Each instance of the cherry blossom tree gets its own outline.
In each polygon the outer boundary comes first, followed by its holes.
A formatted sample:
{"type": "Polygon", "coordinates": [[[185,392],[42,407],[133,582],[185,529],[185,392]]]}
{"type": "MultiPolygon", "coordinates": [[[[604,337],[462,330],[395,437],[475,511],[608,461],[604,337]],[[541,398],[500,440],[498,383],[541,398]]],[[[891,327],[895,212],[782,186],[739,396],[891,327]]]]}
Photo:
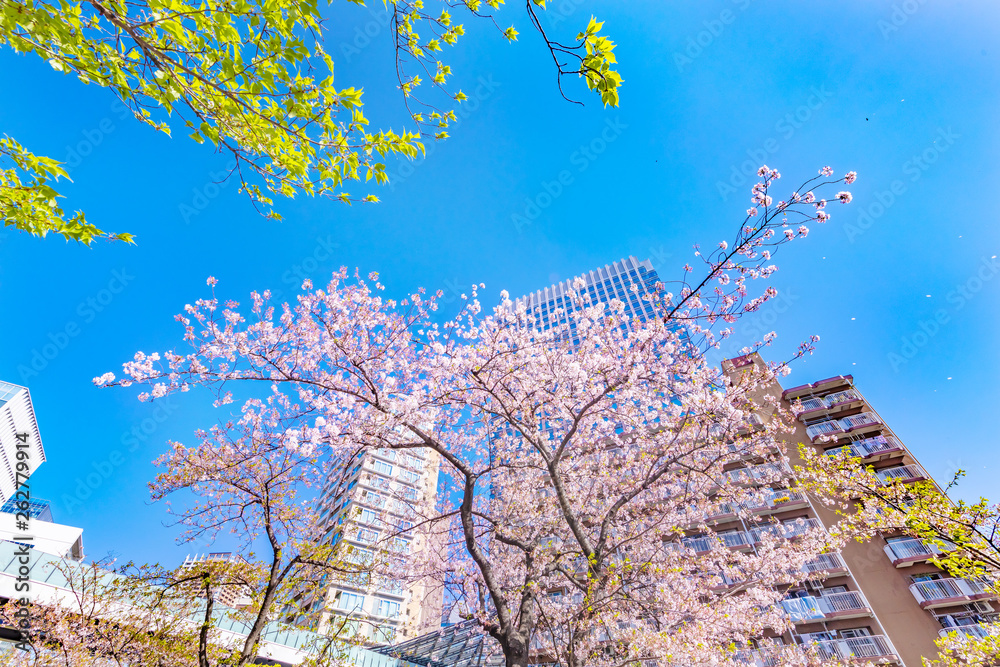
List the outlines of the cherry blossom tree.
{"type": "MultiPolygon", "coordinates": [[[[622,302],[596,303],[580,283],[575,284],[566,307],[542,314],[503,293],[497,306],[484,311],[475,285],[455,316],[438,313],[438,298],[419,290],[400,300],[388,298],[374,273],[367,280],[341,269],[324,288],[306,281],[295,303],[273,304],[269,292],[253,293],[248,311],[214,296],[198,300],[179,315],[188,352],[137,353],[118,380],[111,372],[95,380],[99,385],[142,386],[141,401],[198,388],[211,390],[217,407],[236,402],[232,392],[268,388],[242,404],[242,419],[258,423],[292,452],[320,452],[334,462],[369,448],[433,450],[443,463],[438,508],[418,526],[433,537],[398,576],[433,578],[445,586],[456,613],[475,620],[495,639],[509,666],[550,659],[566,665],[621,665],[646,660],[698,665],[746,660],[740,649],[788,630],[791,621],[779,604],[789,586],[818,575],[807,565],[841,540],[802,518],[779,524],[760,517],[754,509],[795,493],[778,433],[789,426],[773,392],[775,377],[787,370],[787,361],[732,377],[710,364],[706,355],[732,333],[732,324],[776,295],[772,287],[753,287],[773,274],[772,253],[831,217],[818,190],[856,177],[833,178],[828,166],[781,202],[771,199],[779,172],[762,166],[747,214],[733,240],[694,254],[705,264],[703,273],[686,266],[681,280],[644,297],[657,314],[647,322],[628,321],[622,302]],[[744,531],[721,532],[720,516],[743,522],[744,531]]],[[[749,353],[771,343],[773,334],[742,351],[749,353]]],[[[793,358],[811,352],[814,339],[801,344],[793,358]]],[[[784,658],[802,662],[810,657],[798,651],[784,658]]],[[[848,203],[852,195],[841,190],[834,199],[848,203]]],[[[226,427],[214,436],[229,440],[226,427]]]]}
{"type": "MultiPolygon", "coordinates": [[[[166,586],[181,586],[205,600],[199,637],[199,667],[218,665],[241,667],[256,659],[265,627],[276,621],[299,621],[299,615],[288,613],[317,582],[332,577],[374,577],[400,565],[391,555],[362,562],[345,557],[341,544],[332,543],[320,519],[315,489],[326,479],[326,451],[298,441],[284,422],[284,415],[299,409],[282,395],[269,405],[257,400],[248,401],[240,418],[197,433],[200,442],[191,448],[174,442],[171,450],[156,462],[165,469],[150,486],[155,501],[184,491],[196,500],[169,507],[183,530],[181,542],[213,542],[225,533],[237,543],[235,553],[245,557],[233,562],[203,564],[181,577],[169,577],[166,586]],[[241,608],[225,611],[249,628],[238,649],[224,660],[212,661],[209,656],[215,604],[235,595],[223,596],[227,589],[250,598],[241,608]]],[[[343,620],[328,632],[346,645],[355,639],[358,629],[343,620]]]]}

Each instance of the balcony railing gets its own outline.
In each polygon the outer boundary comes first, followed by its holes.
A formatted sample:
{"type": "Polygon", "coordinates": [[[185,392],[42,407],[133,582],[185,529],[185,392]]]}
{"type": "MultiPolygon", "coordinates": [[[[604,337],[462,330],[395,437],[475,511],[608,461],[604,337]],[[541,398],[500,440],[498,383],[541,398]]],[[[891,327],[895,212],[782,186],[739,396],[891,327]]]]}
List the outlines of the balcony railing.
{"type": "Polygon", "coordinates": [[[860,394],[852,388],[822,397],[812,397],[801,400],[801,409],[797,414],[801,416],[807,413],[822,410],[829,409],[862,400],[860,394]]]}
{"type": "Polygon", "coordinates": [[[921,607],[926,608],[956,604],[993,597],[996,597],[989,589],[984,581],[976,579],[949,578],[943,579],[917,582],[910,585],[909,589],[921,607]]]}
{"type": "Polygon", "coordinates": [[[826,399],[822,397],[814,397],[802,401],[802,410],[797,414],[802,414],[808,412],[828,408],[829,406],[826,399]]]}
{"type": "Polygon", "coordinates": [[[881,424],[880,420],[871,412],[863,412],[856,415],[850,416],[839,420],[841,426],[845,431],[865,427],[871,425],[877,425],[881,424]]]}
{"type": "Polygon", "coordinates": [[[870,426],[880,425],[881,421],[871,412],[863,412],[858,414],[843,418],[839,420],[829,420],[813,424],[807,427],[807,434],[813,442],[821,436],[839,434],[859,429],[870,426]]]}
{"type": "Polygon", "coordinates": [[[709,537],[696,537],[694,538],[684,538],[682,541],[683,546],[693,550],[697,553],[707,552],[717,547],[718,543],[717,541],[709,537]]]}
{"type": "Polygon", "coordinates": [[[867,615],[871,615],[871,608],[864,596],[859,591],[848,591],[820,596],[810,596],[786,599],[780,603],[794,623],[812,622],[818,620],[855,617],[867,615]]]}
{"type": "Polygon", "coordinates": [[[960,638],[964,638],[985,639],[995,634],[996,626],[980,624],[964,625],[945,628],[939,630],[939,635],[944,638],[953,632],[957,632],[960,638]]]}
{"type": "Polygon", "coordinates": [[[783,462],[779,463],[771,463],[730,470],[723,473],[724,477],[731,483],[738,484],[762,484],[779,480],[791,476],[791,471],[786,463],[783,462]]]}
{"type": "MultiPolygon", "coordinates": [[[[711,521],[730,520],[734,518],[743,510],[756,513],[764,513],[774,510],[786,509],[792,506],[808,504],[808,500],[805,494],[799,491],[780,489],[761,489],[762,493],[759,497],[743,502],[742,504],[728,501],[719,503],[710,507],[705,514],[705,519],[711,521]]],[[[754,475],[743,473],[742,477],[736,477],[740,481],[752,479],[754,475]]]]}
{"type": "Polygon", "coordinates": [[[742,531],[725,531],[712,536],[689,537],[681,539],[683,546],[687,548],[692,549],[697,553],[702,553],[710,551],[721,546],[729,548],[742,548],[752,546],[753,542],[748,534],[742,531]]]}
{"type": "Polygon", "coordinates": [[[774,667],[780,663],[780,655],[778,651],[771,649],[740,649],[734,654],[733,659],[737,663],[751,667],[774,667]]]}
{"type": "Polygon", "coordinates": [[[902,452],[904,448],[900,442],[893,436],[886,436],[880,435],[850,443],[850,444],[826,450],[824,454],[833,456],[843,454],[849,456],[863,459],[895,452],[902,452]]]}
{"type": "Polygon", "coordinates": [[[915,538],[890,541],[884,548],[885,553],[896,567],[909,566],[916,562],[926,560],[942,553],[941,549],[936,546],[915,538]]]}
{"type": "Polygon", "coordinates": [[[738,504],[731,502],[723,502],[709,508],[706,514],[706,520],[717,520],[721,518],[734,517],[738,514],[739,510],[738,504]]]}
{"type": "Polygon", "coordinates": [[[810,530],[824,528],[818,519],[812,518],[806,518],[782,523],[756,527],[750,530],[750,535],[754,543],[761,542],[765,535],[771,535],[776,537],[790,539],[801,536],[810,530]]]}
{"type": "Polygon", "coordinates": [[[914,464],[905,465],[882,469],[876,472],[877,476],[883,484],[887,485],[891,484],[896,480],[900,480],[906,482],[927,479],[928,476],[921,466],[914,464]]]}
{"type": "Polygon", "coordinates": [[[739,548],[751,546],[752,542],[748,535],[742,531],[729,531],[716,534],[722,541],[725,546],[731,548],[739,548]]]}
{"type": "Polygon", "coordinates": [[[808,437],[813,441],[822,436],[839,434],[845,432],[838,420],[829,420],[808,426],[806,430],[808,437]]]}
{"type": "Polygon", "coordinates": [[[805,494],[800,491],[794,491],[787,489],[769,489],[769,493],[762,498],[747,503],[747,509],[754,512],[790,505],[797,505],[809,502],[805,494]]]}
{"type": "Polygon", "coordinates": [[[820,606],[827,616],[845,616],[854,615],[859,612],[863,612],[871,613],[870,605],[861,592],[857,591],[845,591],[847,592],[832,593],[824,595],[819,598],[820,606]]]}
{"type": "Polygon", "coordinates": [[[855,389],[849,389],[843,391],[828,395],[825,398],[828,407],[832,408],[837,406],[862,400],[860,395],[855,389]]]}
{"type": "Polygon", "coordinates": [[[815,559],[808,562],[803,566],[803,570],[808,573],[815,573],[828,572],[840,570],[847,570],[846,564],[841,556],[836,553],[830,553],[826,554],[822,554],[815,559]]]}
{"type": "Polygon", "coordinates": [[[896,658],[895,651],[890,643],[884,636],[878,635],[818,641],[804,646],[813,646],[822,658],[826,659],[879,658],[896,658]]]}

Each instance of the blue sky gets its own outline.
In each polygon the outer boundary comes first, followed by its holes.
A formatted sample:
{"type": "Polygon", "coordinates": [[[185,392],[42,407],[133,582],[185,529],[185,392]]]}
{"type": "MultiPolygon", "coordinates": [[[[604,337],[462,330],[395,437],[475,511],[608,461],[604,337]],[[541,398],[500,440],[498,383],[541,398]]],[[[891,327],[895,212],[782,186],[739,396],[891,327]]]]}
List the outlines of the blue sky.
{"type": "MultiPolygon", "coordinates": [[[[1000,353],[991,345],[998,322],[1000,231],[987,198],[997,182],[1000,7],[991,2],[762,2],[594,2],[550,0],[546,26],[569,38],[595,13],[617,43],[623,81],[620,109],[604,109],[572,80],[566,88],[587,106],[570,105],[559,97],[547,54],[514,5],[503,11],[504,23],[517,22],[522,40],[512,45],[470,20],[468,36],[449,54],[456,78],[471,99],[449,139],[413,165],[391,164],[395,185],[378,192],[382,204],[350,207],[306,197],[279,203],[283,223],[261,219],[233,185],[219,189],[211,182],[227,159],[182,137],[169,139],[123,117],[107,92],[58,74],[42,61],[0,50],[0,118],[3,130],[36,152],[69,161],[74,182],[65,188],[67,209],[81,208],[102,228],[136,233],[138,246],[100,244],[88,249],[53,239],[39,241],[8,232],[1,242],[0,289],[6,314],[0,378],[30,386],[49,460],[32,479],[33,494],[53,500],[56,520],[84,527],[87,553],[172,564],[202,546],[176,546],[162,506],[147,503],[151,464],[168,439],[190,441],[193,428],[213,424],[219,414],[196,400],[176,399],[159,407],[138,403],[129,390],[96,390],[89,381],[141,351],[163,350],[181,342],[173,315],[206,292],[205,277],[217,276],[221,296],[245,301],[252,288],[293,291],[303,274],[320,279],[341,265],[379,271],[390,290],[442,289],[452,301],[473,282],[485,282],[491,299],[503,288],[520,295],[629,254],[651,259],[663,278],[677,277],[695,242],[710,245],[731,237],[750,199],[744,164],[778,167],[789,190],[824,165],[860,172],[853,205],[832,208],[833,220],[778,254],[780,299],[743,326],[779,332],[772,358],[783,358],[811,333],[822,337],[817,351],[787,377],[788,386],[847,372],[928,470],[942,478],[958,467],[969,470],[961,493],[1000,498],[993,408],[1000,399],[1000,353]]],[[[364,87],[373,122],[402,126],[388,33],[368,11],[337,0],[326,43],[337,59],[338,83],[364,87]]]]}

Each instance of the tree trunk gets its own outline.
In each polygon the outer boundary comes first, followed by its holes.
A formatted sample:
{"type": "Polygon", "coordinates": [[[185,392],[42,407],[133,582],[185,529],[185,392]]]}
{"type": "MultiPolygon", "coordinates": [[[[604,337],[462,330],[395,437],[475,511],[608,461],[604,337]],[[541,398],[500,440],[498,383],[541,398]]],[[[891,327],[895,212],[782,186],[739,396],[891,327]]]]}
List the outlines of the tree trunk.
{"type": "Polygon", "coordinates": [[[526,667],[529,663],[529,653],[527,643],[522,636],[508,637],[508,641],[503,643],[503,647],[506,665],[506,667],[526,667]]]}

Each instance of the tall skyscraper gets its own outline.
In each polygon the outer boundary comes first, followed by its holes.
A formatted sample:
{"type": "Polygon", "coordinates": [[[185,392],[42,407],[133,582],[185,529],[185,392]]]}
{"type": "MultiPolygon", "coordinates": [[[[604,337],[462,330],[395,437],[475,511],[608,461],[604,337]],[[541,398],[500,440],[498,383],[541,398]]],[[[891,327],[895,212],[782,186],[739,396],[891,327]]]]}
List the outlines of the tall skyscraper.
{"type": "MultiPolygon", "coordinates": [[[[387,548],[404,556],[427,547],[427,536],[413,527],[419,518],[430,515],[436,502],[439,464],[437,454],[427,451],[405,452],[383,449],[367,451],[340,463],[328,479],[320,503],[320,519],[327,540],[334,544],[344,542],[347,557],[358,563],[369,562],[376,557],[376,549],[387,548]]],[[[441,589],[418,582],[405,582],[386,576],[334,577],[322,584],[313,598],[304,602],[304,610],[321,632],[337,621],[352,619],[373,645],[403,640],[440,628],[442,609],[441,589]]]]}
{"type": "Polygon", "coordinates": [[[49,503],[34,496],[28,479],[46,459],[30,394],[27,388],[0,381],[0,541],[13,541],[29,543],[38,551],[75,560],[83,559],[82,529],[54,523],[49,503]],[[28,516],[27,526],[18,516],[28,516]]]}
{"type": "Polygon", "coordinates": [[[546,321],[558,309],[573,311],[578,307],[570,301],[568,295],[579,278],[584,281],[583,289],[590,297],[592,303],[607,303],[616,298],[624,304],[626,316],[630,319],[637,318],[643,322],[654,315],[654,303],[646,296],[655,298],[659,293],[657,286],[660,280],[649,259],[641,261],[634,256],[630,256],[519,298],[516,302],[525,304],[528,313],[546,321]]]}
{"type": "Polygon", "coordinates": [[[12,497],[18,488],[46,459],[30,394],[27,388],[0,381],[0,504],[12,497]],[[25,452],[19,458],[18,451],[25,452]]]}

